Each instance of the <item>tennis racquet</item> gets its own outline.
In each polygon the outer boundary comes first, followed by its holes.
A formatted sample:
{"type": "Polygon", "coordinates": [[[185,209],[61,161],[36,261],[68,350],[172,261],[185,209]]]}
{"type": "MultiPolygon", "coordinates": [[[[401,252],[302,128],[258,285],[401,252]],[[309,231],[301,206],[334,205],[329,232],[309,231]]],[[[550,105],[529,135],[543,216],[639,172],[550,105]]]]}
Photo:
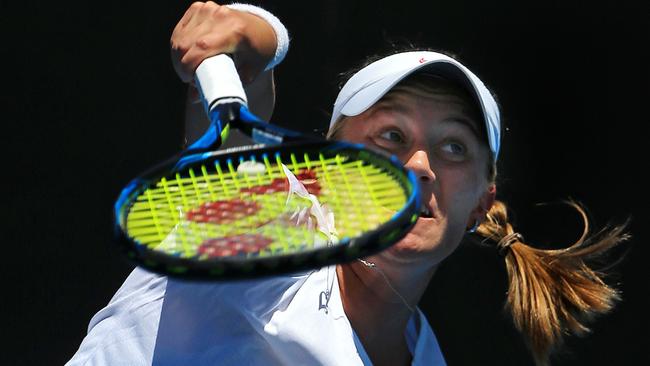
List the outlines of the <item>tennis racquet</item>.
{"type": "Polygon", "coordinates": [[[388,157],[355,144],[311,137],[261,121],[247,109],[246,97],[232,59],[226,55],[218,55],[205,60],[197,69],[195,78],[205,108],[210,118],[210,127],[200,139],[178,155],[156,166],[130,182],[121,192],[114,208],[116,233],[119,242],[129,258],[139,265],[154,272],[181,278],[218,280],[256,277],[302,270],[350,261],[383,250],[401,239],[414,225],[420,210],[419,188],[414,174],[406,169],[395,156],[388,157]],[[234,127],[255,140],[255,145],[217,150],[234,127]]]}

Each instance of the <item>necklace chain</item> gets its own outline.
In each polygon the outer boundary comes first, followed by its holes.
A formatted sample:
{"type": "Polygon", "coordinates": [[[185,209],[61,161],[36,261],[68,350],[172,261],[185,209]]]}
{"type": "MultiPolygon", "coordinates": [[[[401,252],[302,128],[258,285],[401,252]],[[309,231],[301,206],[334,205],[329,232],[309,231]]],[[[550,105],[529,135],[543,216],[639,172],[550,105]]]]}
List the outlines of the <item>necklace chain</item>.
{"type": "Polygon", "coordinates": [[[385,274],[376,264],[362,259],[358,259],[358,262],[359,261],[367,267],[372,269],[378,272],[382,277],[388,286],[401,300],[411,313],[415,312],[414,308],[408,304],[408,303],[405,299],[392,285],[385,274]]]}

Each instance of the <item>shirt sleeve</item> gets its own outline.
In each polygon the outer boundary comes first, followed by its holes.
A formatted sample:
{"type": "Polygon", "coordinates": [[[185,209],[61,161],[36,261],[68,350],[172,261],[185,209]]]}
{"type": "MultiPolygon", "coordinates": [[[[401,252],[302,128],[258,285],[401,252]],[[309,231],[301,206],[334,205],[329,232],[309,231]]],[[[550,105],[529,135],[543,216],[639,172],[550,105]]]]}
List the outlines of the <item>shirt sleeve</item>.
{"type": "Polygon", "coordinates": [[[83,340],[78,350],[66,366],[87,365],[148,365],[152,364],[152,358],[167,281],[167,278],[136,268],[129,276],[113,297],[107,306],[102,309],[91,319],[86,336],[83,340]]]}

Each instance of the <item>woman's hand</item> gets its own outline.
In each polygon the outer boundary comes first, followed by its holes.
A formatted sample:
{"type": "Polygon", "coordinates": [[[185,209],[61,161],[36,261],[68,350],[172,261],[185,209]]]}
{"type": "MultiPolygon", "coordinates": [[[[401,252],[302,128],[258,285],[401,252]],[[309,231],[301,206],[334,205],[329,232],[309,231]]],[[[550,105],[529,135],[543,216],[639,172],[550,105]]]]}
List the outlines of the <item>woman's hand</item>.
{"type": "Polygon", "coordinates": [[[177,24],[171,36],[171,51],[172,61],[175,71],[184,82],[191,82],[196,69],[204,59],[218,54],[227,53],[232,54],[243,84],[248,84],[254,81],[274,56],[277,44],[275,33],[272,27],[263,19],[255,15],[239,11],[209,1],[207,2],[196,2],[192,4],[177,24]]]}

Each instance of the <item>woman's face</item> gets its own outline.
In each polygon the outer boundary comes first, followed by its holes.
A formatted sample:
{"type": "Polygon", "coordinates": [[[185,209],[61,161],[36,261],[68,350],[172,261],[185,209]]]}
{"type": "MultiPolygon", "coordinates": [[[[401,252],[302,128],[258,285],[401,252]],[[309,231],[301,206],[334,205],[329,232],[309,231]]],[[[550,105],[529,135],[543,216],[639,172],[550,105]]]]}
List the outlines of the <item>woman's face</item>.
{"type": "Polygon", "coordinates": [[[361,115],[346,118],[337,136],[340,139],[364,144],[370,148],[396,155],[406,166],[414,171],[420,183],[423,207],[427,211],[422,214],[411,231],[397,244],[380,254],[380,262],[390,261],[395,263],[422,264],[426,269],[435,266],[456,249],[468,227],[472,227],[476,220],[482,219],[494,200],[495,188],[488,180],[489,149],[481,134],[480,120],[469,104],[460,97],[452,94],[433,94],[425,97],[401,91],[391,93],[361,115]]]}

